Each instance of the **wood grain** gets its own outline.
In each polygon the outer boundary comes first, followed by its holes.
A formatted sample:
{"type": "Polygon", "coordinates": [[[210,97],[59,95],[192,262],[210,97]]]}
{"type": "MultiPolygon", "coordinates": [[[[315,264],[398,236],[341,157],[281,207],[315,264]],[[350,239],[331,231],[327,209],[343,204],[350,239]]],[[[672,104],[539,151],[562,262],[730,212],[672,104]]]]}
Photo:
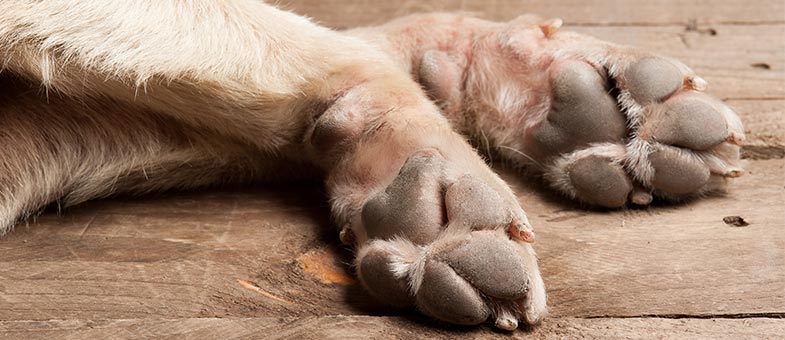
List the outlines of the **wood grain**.
{"type": "MultiPolygon", "coordinates": [[[[66,212],[61,218],[47,213],[32,226],[20,227],[0,240],[0,320],[96,319],[222,317],[284,317],[345,314],[395,315],[403,312],[383,309],[352,280],[327,285],[322,274],[306,271],[301,259],[319,255],[326,275],[351,276],[350,253],[337,243],[318,186],[300,186],[283,191],[272,189],[187,194],[139,201],[113,200],[92,203],[66,212]]],[[[604,212],[582,210],[506,170],[503,176],[515,187],[538,232],[538,245],[553,316],[715,315],[785,312],[785,243],[782,231],[785,212],[784,160],[750,161],[749,174],[735,181],[731,194],[676,206],[656,206],[646,209],[604,212]],[[723,216],[742,215],[751,225],[742,229],[723,224],[723,216]]]]}
{"type": "Polygon", "coordinates": [[[742,149],[742,157],[750,159],[768,159],[781,158],[785,157],[785,100],[728,100],[727,102],[740,116],[745,126],[745,132],[747,136],[747,140],[742,149]]]}
{"type": "Polygon", "coordinates": [[[735,181],[729,194],[724,197],[710,197],[680,205],[666,205],[622,211],[587,211],[577,206],[569,206],[557,198],[547,199],[548,193],[531,189],[531,184],[515,182],[515,176],[505,176],[517,188],[521,201],[537,231],[540,244],[536,248],[540,253],[552,314],[562,316],[626,316],[682,314],[697,315],[785,312],[785,271],[779,269],[785,265],[785,234],[781,231],[785,224],[785,160],[750,161],[747,175],[735,181]],[[751,223],[747,228],[732,227],[723,222],[724,216],[740,216],[751,223]]]}
{"type": "Polygon", "coordinates": [[[535,340],[558,339],[678,339],[682,340],[697,339],[733,340],[742,339],[780,339],[785,332],[785,320],[775,319],[746,319],[742,320],[722,319],[684,319],[678,320],[650,318],[615,319],[590,319],[558,318],[550,319],[542,326],[530,331],[518,331],[512,334],[496,333],[487,327],[472,328],[450,327],[434,327],[421,318],[350,316],[329,316],[325,317],[278,318],[206,318],[160,319],[86,320],[11,321],[0,321],[0,336],[4,339],[44,340],[55,339],[174,339],[295,339],[299,340],[334,339],[488,339],[518,339],[535,340]]]}
{"type": "Polygon", "coordinates": [[[627,25],[647,26],[698,23],[785,24],[785,3],[778,0],[726,0],[712,1],[706,0],[690,1],[668,0],[640,1],[595,0],[591,1],[573,0],[530,0],[526,1],[512,0],[435,0],[417,1],[413,0],[395,1],[349,0],[279,0],[274,2],[298,13],[313,17],[319,22],[329,26],[341,28],[382,23],[392,18],[417,12],[438,11],[464,11],[476,13],[488,18],[498,20],[508,20],[524,13],[533,13],[546,17],[559,17],[570,23],[584,25],[627,25]]]}
{"type": "Polygon", "coordinates": [[[711,25],[708,29],[713,30],[714,34],[686,30],[678,26],[648,27],[566,27],[574,30],[617,43],[635,46],[681,60],[709,82],[709,92],[723,99],[785,100],[785,24],[777,25],[711,25]]]}
{"type": "Polygon", "coordinates": [[[20,227],[0,240],[0,320],[33,319],[172,317],[218,316],[275,316],[355,314],[358,308],[369,303],[358,286],[326,285],[304,271],[297,259],[304,254],[330,249],[331,269],[348,277],[353,273],[343,263],[350,262],[349,251],[338,247],[319,186],[294,186],[281,193],[274,189],[184,195],[139,201],[111,200],[86,204],[59,217],[54,214],[44,214],[30,227],[20,227]],[[252,290],[244,281],[258,288],[252,290]],[[288,305],[279,300],[294,301],[288,305]]]}
{"type": "MultiPolygon", "coordinates": [[[[657,1],[499,0],[447,0],[384,2],[364,0],[282,0],[287,7],[338,29],[383,22],[398,15],[431,10],[462,10],[476,12],[490,19],[506,20],[525,12],[562,17],[572,29],[619,43],[632,44],[684,60],[710,82],[710,91],[726,100],[744,119],[749,140],[744,152],[750,173],[735,181],[729,194],[679,205],[661,205],[623,211],[589,211],[554,195],[551,191],[508,170],[499,169],[516,190],[538,232],[537,248],[548,289],[552,315],[541,328],[504,337],[519,339],[781,339],[785,325],[785,264],[785,85],[785,4],[782,0],[657,1]],[[723,216],[740,215],[752,224],[741,228],[724,224],[723,216]]],[[[468,328],[444,326],[411,312],[382,308],[353,281],[326,279],[351,277],[351,253],[338,243],[319,184],[285,185],[274,187],[178,194],[136,200],[116,199],[92,202],[61,213],[52,210],[0,239],[0,339],[166,338],[363,339],[385,338],[486,339],[503,336],[488,327],[468,328]]]]}

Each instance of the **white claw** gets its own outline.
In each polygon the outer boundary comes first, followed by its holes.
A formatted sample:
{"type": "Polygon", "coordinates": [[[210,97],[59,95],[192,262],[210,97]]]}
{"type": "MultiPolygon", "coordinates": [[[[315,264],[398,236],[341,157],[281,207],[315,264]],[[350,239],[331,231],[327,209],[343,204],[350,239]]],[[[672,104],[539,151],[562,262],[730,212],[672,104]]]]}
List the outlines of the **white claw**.
{"type": "Polygon", "coordinates": [[[634,204],[643,206],[651,204],[653,200],[653,196],[649,192],[642,189],[636,189],[631,195],[631,200],[634,204]]]}
{"type": "Polygon", "coordinates": [[[559,18],[554,18],[545,21],[539,24],[539,26],[546,38],[549,38],[559,30],[563,24],[563,20],[559,18]]]}
{"type": "Polygon", "coordinates": [[[514,331],[518,326],[518,320],[511,315],[507,313],[501,313],[503,314],[498,316],[495,322],[495,326],[502,330],[509,331],[514,331]]]}
{"type": "Polygon", "coordinates": [[[728,169],[723,175],[723,177],[730,178],[737,178],[743,176],[744,172],[744,170],[742,169],[734,168],[732,169],[728,169]]]}
{"type": "Polygon", "coordinates": [[[693,75],[691,76],[686,77],[685,81],[685,85],[690,88],[697,91],[704,91],[706,90],[708,85],[707,81],[702,78],[698,76],[693,75]]]}
{"type": "Polygon", "coordinates": [[[745,140],[745,136],[742,134],[738,133],[734,131],[731,131],[728,136],[727,138],[727,142],[731,144],[741,146],[745,140]]]}
{"type": "Polygon", "coordinates": [[[511,237],[516,240],[528,243],[534,243],[535,239],[535,235],[531,227],[528,223],[524,222],[523,224],[517,222],[516,224],[514,220],[510,223],[508,231],[511,237]]]}

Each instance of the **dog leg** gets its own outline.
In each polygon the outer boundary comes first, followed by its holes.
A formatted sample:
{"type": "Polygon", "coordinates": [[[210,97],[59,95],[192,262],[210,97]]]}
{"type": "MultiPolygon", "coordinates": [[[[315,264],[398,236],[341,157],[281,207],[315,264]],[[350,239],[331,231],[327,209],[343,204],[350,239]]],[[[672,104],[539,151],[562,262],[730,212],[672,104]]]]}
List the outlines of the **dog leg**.
{"type": "MultiPolygon", "coordinates": [[[[306,20],[255,1],[238,0],[221,2],[139,1],[118,2],[8,1],[0,15],[0,56],[5,62],[5,71],[42,87],[54,94],[85,101],[88,106],[118,102],[165,117],[177,126],[212,133],[208,140],[234,140],[262,154],[293,153],[325,172],[335,220],[355,237],[361,279],[370,291],[382,296],[402,280],[410,289],[399,293],[429,315],[454,323],[475,324],[490,318],[502,329],[516,328],[518,320],[536,324],[545,314],[545,292],[531,245],[533,234],[525,215],[509,187],[491,171],[464,139],[458,135],[416,84],[389,57],[357,39],[316,26],[306,20]],[[409,253],[411,247],[417,248],[416,259],[391,255],[409,253]],[[392,280],[380,280],[362,273],[377,273],[392,280]]],[[[150,142],[167,136],[167,127],[145,126],[151,116],[131,114],[129,131],[146,132],[162,128],[161,136],[145,139],[150,142]]],[[[109,149],[114,140],[91,136],[105,152],[93,158],[94,162],[125,149],[109,149]]],[[[102,183],[97,174],[112,173],[93,164],[84,187],[102,183]]],[[[32,148],[32,158],[16,157],[10,164],[41,165],[36,156],[46,151],[32,148]]],[[[135,149],[123,158],[134,159],[144,152],[135,149]]],[[[90,110],[86,116],[99,120],[100,111],[90,110]]],[[[152,154],[158,165],[165,154],[152,154]]],[[[70,148],[84,145],[65,139],[70,148]]],[[[134,140],[133,133],[118,140],[134,140]]],[[[19,143],[32,143],[18,135],[19,143]]],[[[55,131],[48,125],[40,131],[55,131]]],[[[32,142],[45,140],[39,135],[32,142]]]]}
{"type": "MultiPolygon", "coordinates": [[[[152,164],[182,165],[184,169],[233,168],[237,177],[252,180],[281,175],[259,170],[260,165],[285,159],[296,172],[319,173],[318,155],[304,153],[303,138],[343,86],[349,86],[353,68],[383,69],[385,57],[366,45],[259,2],[238,0],[229,2],[131,1],[127,2],[5,1],[0,16],[0,75],[5,81],[3,126],[25,125],[30,134],[8,134],[3,151],[8,202],[0,227],[3,231],[12,223],[53,200],[70,197],[63,202],[74,203],[116,192],[139,192],[181,187],[179,177],[156,176],[157,185],[146,179],[135,188],[117,185],[141,170],[150,176],[152,164]],[[85,169],[76,187],[66,178],[75,172],[73,162],[85,169]],[[48,149],[42,147],[48,135],[56,144],[48,149]],[[159,150],[175,149],[186,154],[178,156],[159,150]],[[8,83],[14,77],[21,85],[8,83]],[[171,138],[178,147],[166,144],[171,138]],[[384,59],[381,63],[372,62],[377,57],[384,59]],[[24,92],[41,91],[40,96],[24,92]]],[[[207,170],[191,187],[225,182],[207,170]]]]}
{"type": "Polygon", "coordinates": [[[77,99],[55,95],[46,98],[35,85],[9,76],[0,75],[0,156],[0,231],[4,232],[17,221],[24,219],[55,200],[59,206],[66,207],[89,200],[114,194],[133,194],[198,188],[220,184],[248,183],[262,179],[291,178],[299,172],[299,176],[310,176],[301,169],[312,168],[295,159],[267,155],[248,145],[207,131],[185,126],[165,116],[120,102],[96,101],[89,98],[77,99]]]}
{"type": "Polygon", "coordinates": [[[561,19],[542,20],[532,16],[523,16],[509,23],[497,23],[459,15],[443,14],[423,14],[399,19],[381,26],[354,30],[349,33],[372,42],[397,59],[399,64],[421,82],[435,100],[442,104],[444,113],[460,130],[469,135],[480,145],[523,167],[543,173],[554,188],[570,197],[591,205],[614,208],[630,204],[647,205],[655,196],[677,201],[725,189],[728,179],[740,176],[743,172],[739,165],[739,145],[744,139],[742,123],[736,114],[722,102],[704,93],[707,83],[686,66],[676,60],[560,30],[561,19]]]}
{"type": "Polygon", "coordinates": [[[384,79],[364,83],[350,90],[330,108],[315,126],[311,141],[336,141],[330,147],[342,155],[329,157],[334,160],[328,171],[327,183],[335,220],[342,228],[342,239],[353,242],[359,251],[356,262],[361,281],[370,292],[381,300],[398,306],[415,306],[426,314],[452,323],[477,324],[490,319],[502,329],[515,329],[520,320],[530,325],[539,322],[545,314],[545,292],[534,252],[529,243],[535,238],[526,216],[509,188],[484,162],[429,101],[405,103],[400,96],[411,91],[398,92],[403,81],[384,79]],[[367,94],[383,92],[387,94],[363,102],[367,94]]]}

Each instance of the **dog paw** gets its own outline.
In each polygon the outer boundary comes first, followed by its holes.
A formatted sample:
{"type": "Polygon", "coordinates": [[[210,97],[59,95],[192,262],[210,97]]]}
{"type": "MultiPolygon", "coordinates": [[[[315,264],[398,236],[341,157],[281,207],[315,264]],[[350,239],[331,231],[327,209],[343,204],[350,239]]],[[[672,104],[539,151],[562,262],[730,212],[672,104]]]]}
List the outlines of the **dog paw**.
{"type": "Polygon", "coordinates": [[[615,208],[632,203],[646,206],[655,197],[678,200],[724,189],[727,179],[740,176],[743,172],[739,164],[739,145],[745,140],[742,124],[734,111],[717,99],[705,93],[707,83],[690,69],[676,60],[600,41],[578,34],[559,31],[552,20],[538,26],[509,29],[495,38],[503,41],[501,51],[494,55],[475,52],[476,58],[497,60],[512,72],[504,74],[495,68],[473,69],[469,72],[487,74],[483,79],[494,79],[492,84],[469,83],[475,91],[468,96],[480,98],[496,98],[495,102],[485,99],[482,109],[497,113],[492,121],[477,114],[484,123],[481,131],[503,130],[507,135],[496,139],[501,153],[519,164],[539,168],[553,187],[571,197],[596,206],[615,208]],[[515,101],[499,93],[515,92],[515,101]],[[512,117],[514,123],[503,126],[497,122],[510,122],[512,117]],[[499,79],[486,76],[495,73],[499,79]]]}
{"type": "Polygon", "coordinates": [[[472,325],[491,320],[500,328],[509,330],[517,328],[519,320],[529,324],[538,323],[545,313],[545,293],[533,250],[529,244],[534,237],[525,215],[515,199],[497,188],[498,183],[485,180],[484,174],[474,174],[471,170],[457,166],[433,149],[410,155],[391,184],[367,200],[362,209],[361,218],[363,238],[356,260],[357,273],[364,286],[378,299],[399,307],[414,306],[427,315],[450,323],[472,325]]]}
{"type": "Polygon", "coordinates": [[[654,196],[678,199],[715,190],[723,184],[721,179],[741,176],[742,170],[738,165],[738,146],[744,138],[741,122],[731,109],[715,98],[703,93],[705,82],[678,63],[661,57],[645,56],[621,65],[613,63],[606,68],[617,72],[607,72],[583,61],[573,60],[559,62],[551,66],[551,107],[545,118],[529,130],[533,147],[547,152],[554,158],[545,175],[556,188],[569,195],[591,204],[607,207],[621,207],[629,201],[636,204],[648,204],[654,196]]]}

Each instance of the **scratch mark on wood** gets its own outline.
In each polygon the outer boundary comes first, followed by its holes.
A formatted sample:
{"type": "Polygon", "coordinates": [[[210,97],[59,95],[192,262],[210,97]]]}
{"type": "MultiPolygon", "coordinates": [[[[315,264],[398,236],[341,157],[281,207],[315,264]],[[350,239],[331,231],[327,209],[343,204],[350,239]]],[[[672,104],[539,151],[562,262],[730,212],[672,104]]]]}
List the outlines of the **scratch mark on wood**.
{"type": "Polygon", "coordinates": [[[260,287],[254,283],[250,281],[238,278],[237,280],[239,284],[245,288],[256,292],[264,296],[276,301],[290,305],[294,304],[293,302],[283,299],[265,291],[260,287]]]}
{"type": "Polygon", "coordinates": [[[93,225],[93,221],[95,221],[95,218],[98,217],[98,213],[96,212],[94,216],[89,218],[91,219],[85,223],[85,225],[81,232],[79,234],[79,238],[82,238],[87,231],[87,229],[90,229],[90,226],[93,225]]]}
{"type": "Polygon", "coordinates": [[[81,261],[81,259],[71,247],[68,243],[66,243],[64,244],[66,248],[77,260],[81,261]]]}
{"type": "Polygon", "coordinates": [[[552,222],[561,222],[573,219],[582,217],[587,215],[584,213],[580,213],[576,214],[562,216],[559,216],[548,219],[545,221],[552,222]]]}
{"type": "Polygon", "coordinates": [[[177,243],[191,244],[194,243],[193,241],[185,239],[173,238],[164,238],[163,240],[165,241],[177,243]]]}
{"type": "MultiPolygon", "coordinates": [[[[227,236],[234,226],[233,225],[234,218],[236,215],[237,210],[238,206],[238,200],[236,197],[233,201],[233,205],[231,210],[230,211],[227,216],[230,218],[228,222],[224,231],[217,239],[218,242],[224,244],[227,236]]],[[[233,249],[230,247],[229,245],[229,249],[233,249]]]]}

